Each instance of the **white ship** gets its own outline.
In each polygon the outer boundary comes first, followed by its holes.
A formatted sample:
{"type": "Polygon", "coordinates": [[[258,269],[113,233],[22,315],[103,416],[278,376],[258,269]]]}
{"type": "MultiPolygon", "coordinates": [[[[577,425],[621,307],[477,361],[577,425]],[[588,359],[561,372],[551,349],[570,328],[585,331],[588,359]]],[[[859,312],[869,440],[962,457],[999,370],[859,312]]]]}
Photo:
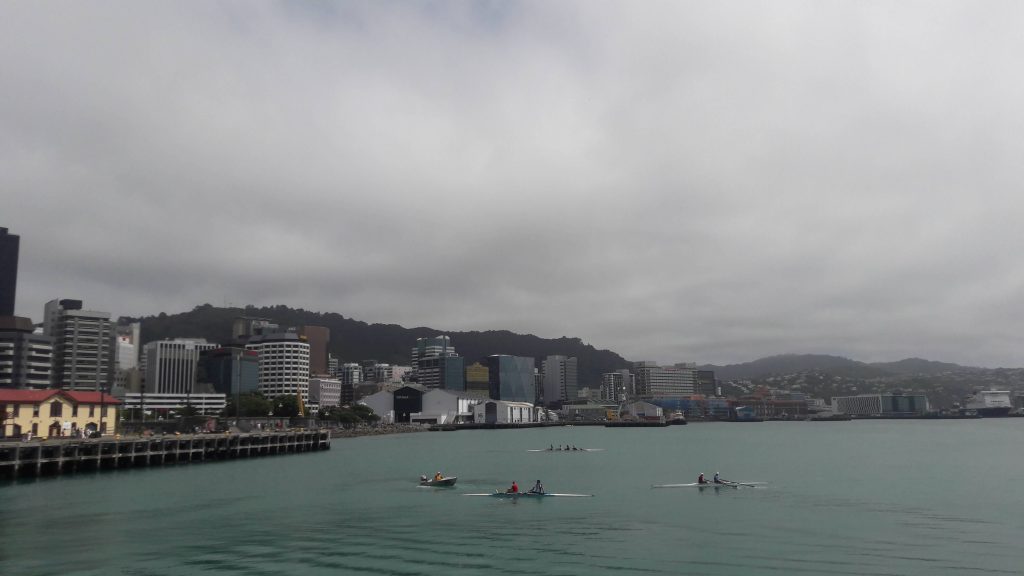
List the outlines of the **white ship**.
{"type": "Polygon", "coordinates": [[[966,398],[964,408],[968,410],[976,411],[978,415],[985,417],[996,417],[1008,415],[1012,408],[1009,391],[984,390],[978,391],[966,398]]]}

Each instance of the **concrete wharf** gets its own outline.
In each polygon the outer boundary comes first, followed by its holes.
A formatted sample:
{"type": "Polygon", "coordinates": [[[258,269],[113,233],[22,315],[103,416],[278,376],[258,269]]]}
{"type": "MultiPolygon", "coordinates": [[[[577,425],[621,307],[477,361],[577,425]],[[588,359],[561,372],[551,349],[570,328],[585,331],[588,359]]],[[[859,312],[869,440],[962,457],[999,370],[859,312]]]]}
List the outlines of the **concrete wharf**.
{"type": "Polygon", "coordinates": [[[23,442],[0,442],[0,479],[9,479],[67,474],[86,471],[200,462],[318,451],[330,449],[330,434],[325,430],[272,432],[171,435],[126,438],[108,437],[96,439],[59,439],[23,442]]]}

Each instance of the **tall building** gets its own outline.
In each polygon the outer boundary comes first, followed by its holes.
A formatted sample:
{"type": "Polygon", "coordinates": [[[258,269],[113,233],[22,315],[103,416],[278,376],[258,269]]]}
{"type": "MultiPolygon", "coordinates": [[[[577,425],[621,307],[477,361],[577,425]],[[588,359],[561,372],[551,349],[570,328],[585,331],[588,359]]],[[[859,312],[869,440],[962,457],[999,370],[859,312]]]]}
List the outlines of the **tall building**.
{"type": "Polygon", "coordinates": [[[432,356],[418,359],[418,384],[428,388],[438,388],[449,390],[461,391],[465,390],[464,370],[464,358],[452,355],[454,356],[432,356]]]}
{"type": "Polygon", "coordinates": [[[698,393],[707,396],[718,396],[718,389],[713,371],[701,370],[695,371],[696,383],[696,388],[698,393]]]}
{"type": "Polygon", "coordinates": [[[534,359],[530,357],[519,357],[507,355],[493,355],[486,358],[488,369],[490,398],[497,400],[532,403],[536,400],[536,393],[534,380],[535,364],[534,359]]]}
{"type": "Polygon", "coordinates": [[[424,338],[418,338],[415,345],[412,349],[411,356],[411,364],[414,374],[419,368],[419,363],[421,359],[433,357],[439,357],[456,356],[457,354],[449,336],[443,335],[439,336],[424,338]]]}
{"type": "Polygon", "coordinates": [[[362,376],[363,372],[361,366],[357,363],[346,363],[339,366],[338,376],[342,383],[352,386],[358,385],[363,381],[362,376]]]}
{"type": "Polygon", "coordinates": [[[309,401],[308,386],[310,374],[309,363],[309,344],[293,331],[286,332],[272,332],[256,335],[250,338],[246,347],[257,352],[259,356],[259,391],[269,397],[281,395],[300,395],[304,403],[309,401]]]}
{"type": "Polygon", "coordinates": [[[233,397],[238,394],[245,394],[257,392],[259,384],[259,355],[256,351],[237,347],[222,347],[200,350],[197,366],[197,381],[204,388],[211,388],[214,392],[233,397]]]}
{"type": "Polygon", "coordinates": [[[55,386],[66,389],[99,391],[108,389],[113,384],[114,368],[114,329],[108,312],[82,310],[82,300],[56,299],[46,303],[44,310],[44,334],[52,338],[54,349],[53,378],[55,386]]]}
{"type": "Polygon", "coordinates": [[[340,405],[342,394],[341,389],[342,385],[339,380],[331,378],[311,378],[309,382],[309,406],[317,411],[331,407],[336,407],[340,405]]]}
{"type": "Polygon", "coordinates": [[[0,316],[0,388],[27,388],[44,389],[52,387],[52,374],[51,369],[53,349],[52,340],[49,336],[34,333],[34,326],[28,318],[9,316],[0,316]]]}
{"type": "Polygon", "coordinates": [[[328,352],[328,374],[333,378],[339,378],[340,363],[339,359],[332,354],[328,352]]]}
{"type": "Polygon", "coordinates": [[[622,402],[635,395],[634,388],[635,388],[634,375],[627,369],[622,369],[616,371],[603,374],[600,393],[601,400],[612,402],[622,402]]]}
{"type": "Polygon", "coordinates": [[[695,393],[696,375],[696,367],[693,363],[677,364],[671,367],[662,367],[653,362],[638,362],[634,364],[635,390],[637,397],[650,399],[659,398],[672,398],[690,396],[695,393]]]}
{"type": "Polygon", "coordinates": [[[138,321],[127,325],[115,325],[114,359],[114,386],[124,391],[139,391],[141,387],[140,354],[141,348],[141,325],[138,321]]]}
{"type": "Polygon", "coordinates": [[[578,382],[578,360],[574,357],[569,358],[559,355],[548,356],[542,364],[544,403],[550,406],[577,400],[578,382]]]}
{"type": "Polygon", "coordinates": [[[144,353],[146,357],[145,394],[163,394],[190,395],[201,391],[196,387],[200,352],[217,348],[217,344],[208,342],[204,339],[177,338],[173,340],[152,341],[144,346],[144,353]]]}
{"type": "Polygon", "coordinates": [[[330,332],[329,328],[321,326],[301,326],[299,330],[300,337],[304,337],[309,345],[310,349],[310,369],[312,375],[325,376],[330,375],[329,368],[328,346],[330,338],[330,332]]]}
{"type": "Polygon", "coordinates": [[[8,233],[8,229],[0,226],[0,317],[15,315],[15,304],[20,240],[19,236],[8,233]]]}

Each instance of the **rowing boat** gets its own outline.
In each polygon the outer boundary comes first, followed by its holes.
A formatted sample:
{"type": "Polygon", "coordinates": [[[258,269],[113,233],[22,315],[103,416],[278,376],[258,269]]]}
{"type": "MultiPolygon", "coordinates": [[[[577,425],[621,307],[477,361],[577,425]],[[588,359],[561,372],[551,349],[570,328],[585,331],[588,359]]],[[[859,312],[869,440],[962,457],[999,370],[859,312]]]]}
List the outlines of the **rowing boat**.
{"type": "Polygon", "coordinates": [[[527,452],[590,452],[603,451],[603,448],[578,448],[574,450],[572,449],[528,449],[527,452]]]}
{"type": "Polygon", "coordinates": [[[425,487],[450,487],[455,485],[457,477],[445,477],[440,479],[436,479],[420,480],[420,486],[425,487]]]}
{"type": "Polygon", "coordinates": [[[543,492],[545,493],[527,492],[519,492],[515,493],[496,491],[492,493],[483,493],[463,494],[466,496],[475,496],[518,499],[519,498],[537,498],[560,497],[593,497],[592,494],[555,493],[543,492]]]}
{"type": "Polygon", "coordinates": [[[764,482],[726,482],[716,483],[712,482],[704,483],[703,484],[694,482],[695,483],[665,484],[652,485],[652,488],[671,488],[694,487],[701,489],[708,488],[723,488],[727,487],[731,488],[748,487],[756,487],[757,485],[764,484],[764,482]]]}

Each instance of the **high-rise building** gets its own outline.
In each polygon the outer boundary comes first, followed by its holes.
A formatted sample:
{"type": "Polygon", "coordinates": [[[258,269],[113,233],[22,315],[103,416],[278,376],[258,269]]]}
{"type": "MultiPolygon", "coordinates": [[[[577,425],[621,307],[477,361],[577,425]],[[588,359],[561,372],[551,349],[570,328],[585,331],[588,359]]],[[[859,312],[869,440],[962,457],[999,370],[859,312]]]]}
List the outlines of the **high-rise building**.
{"type": "Polygon", "coordinates": [[[411,364],[414,374],[418,369],[420,360],[425,358],[438,357],[456,356],[457,354],[449,336],[443,335],[439,336],[424,338],[418,338],[415,345],[412,349],[411,356],[412,361],[411,364]]]}
{"type": "Polygon", "coordinates": [[[534,359],[530,357],[519,357],[507,355],[493,355],[486,358],[488,369],[490,398],[497,400],[532,403],[536,400],[536,393],[534,380],[535,364],[534,359]]]}
{"type": "Polygon", "coordinates": [[[14,316],[15,310],[16,291],[20,240],[19,236],[8,233],[8,229],[0,226],[0,317],[9,316],[14,316]]]}
{"type": "Polygon", "coordinates": [[[698,393],[707,396],[718,396],[718,390],[714,374],[714,371],[700,370],[695,371],[696,383],[696,388],[698,393]]]}
{"type": "Polygon", "coordinates": [[[603,374],[600,395],[601,400],[612,402],[622,402],[635,394],[634,389],[634,375],[627,369],[623,369],[603,374]]]}
{"type": "Polygon", "coordinates": [[[82,300],[56,299],[46,303],[44,310],[44,334],[52,338],[54,349],[53,378],[55,386],[66,389],[99,391],[108,389],[113,384],[114,368],[114,331],[110,313],[82,310],[82,300]]]}
{"type": "Polygon", "coordinates": [[[139,391],[141,384],[140,355],[141,347],[141,325],[138,321],[130,324],[114,326],[115,335],[114,350],[114,386],[124,391],[139,391]]]}
{"type": "Polygon", "coordinates": [[[53,349],[52,340],[49,336],[34,333],[34,326],[28,318],[9,316],[0,316],[0,388],[29,388],[44,389],[52,387],[52,374],[51,370],[53,349]]]}
{"type": "Polygon", "coordinates": [[[238,394],[245,394],[257,392],[259,384],[259,355],[256,351],[238,347],[220,347],[200,351],[197,366],[197,381],[204,388],[210,387],[214,392],[233,397],[238,394]]]}
{"type": "Polygon", "coordinates": [[[311,378],[309,382],[309,405],[318,411],[326,408],[339,406],[342,394],[341,390],[342,384],[339,380],[330,378],[311,378]]]}
{"type": "Polygon", "coordinates": [[[659,398],[676,398],[693,395],[695,391],[696,375],[696,368],[694,363],[682,363],[669,367],[662,367],[653,362],[645,361],[634,363],[635,391],[637,397],[650,399],[659,398]]]}
{"type": "Polygon", "coordinates": [[[189,395],[201,391],[196,389],[200,352],[217,348],[217,344],[208,342],[204,339],[177,338],[173,340],[166,340],[149,342],[143,347],[146,357],[145,394],[164,394],[189,395]]]}
{"type": "Polygon", "coordinates": [[[578,382],[578,360],[574,357],[569,358],[559,355],[553,355],[547,357],[542,364],[544,403],[550,406],[577,400],[578,382]]]}
{"type": "Polygon", "coordinates": [[[329,375],[328,352],[328,346],[330,338],[330,332],[329,328],[321,326],[307,326],[300,327],[299,332],[300,337],[304,337],[309,345],[310,349],[310,368],[311,374],[321,376],[329,375]]]}
{"type": "Polygon", "coordinates": [[[309,362],[309,344],[293,331],[263,333],[250,338],[246,347],[257,352],[259,356],[259,391],[266,396],[271,397],[282,395],[300,395],[304,403],[308,402],[309,362]]]}
{"type": "Polygon", "coordinates": [[[328,374],[333,378],[339,378],[340,363],[339,359],[332,354],[328,352],[328,374]]]}
{"type": "Polygon", "coordinates": [[[454,356],[432,356],[418,359],[418,384],[428,388],[439,388],[449,390],[461,391],[465,390],[464,369],[464,358],[452,355],[454,356]]]}

